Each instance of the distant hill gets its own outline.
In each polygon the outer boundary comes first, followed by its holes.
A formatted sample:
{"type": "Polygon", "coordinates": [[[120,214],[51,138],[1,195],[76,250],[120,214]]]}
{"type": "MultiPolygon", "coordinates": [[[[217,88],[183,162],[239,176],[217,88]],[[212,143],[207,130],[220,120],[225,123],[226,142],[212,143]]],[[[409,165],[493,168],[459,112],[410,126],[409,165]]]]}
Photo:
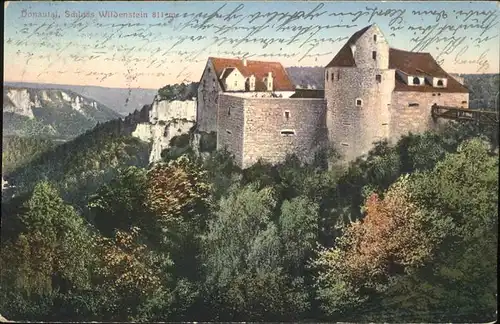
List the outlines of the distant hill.
{"type": "Polygon", "coordinates": [[[470,101],[469,107],[473,109],[477,109],[494,110],[499,103],[498,95],[500,86],[499,82],[500,78],[499,74],[463,74],[464,82],[470,90],[469,103],[470,101]]]}
{"type": "Polygon", "coordinates": [[[3,136],[15,135],[22,136],[36,136],[62,138],[67,139],[75,137],[92,128],[97,124],[121,117],[122,116],[101,103],[73,91],[60,89],[45,89],[14,87],[9,86],[3,88],[3,136]]]}
{"type": "Polygon", "coordinates": [[[143,106],[152,102],[154,97],[158,91],[157,89],[125,88],[114,88],[95,86],[87,86],[39,83],[15,82],[4,82],[4,86],[9,86],[24,87],[36,89],[59,89],[72,91],[81,94],[81,95],[95,100],[110,108],[121,115],[124,116],[143,106]]]}
{"type": "Polygon", "coordinates": [[[294,85],[303,88],[324,89],[324,67],[287,67],[286,70],[294,85]]]}

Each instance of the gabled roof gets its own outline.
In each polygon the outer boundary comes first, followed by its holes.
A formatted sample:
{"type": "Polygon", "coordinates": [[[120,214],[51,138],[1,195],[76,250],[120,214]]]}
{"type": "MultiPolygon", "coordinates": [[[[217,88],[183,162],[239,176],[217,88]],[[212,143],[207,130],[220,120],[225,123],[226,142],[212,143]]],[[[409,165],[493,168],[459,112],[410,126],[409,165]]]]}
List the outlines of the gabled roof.
{"type": "MultiPolygon", "coordinates": [[[[255,61],[249,60],[246,61],[246,67],[241,59],[233,59],[209,57],[209,61],[211,61],[218,79],[221,81],[221,75],[225,68],[237,68],[242,75],[246,78],[254,75],[256,79],[255,86],[255,91],[266,91],[267,87],[263,80],[271,71],[273,78],[273,85],[274,91],[295,91],[295,88],[284,67],[278,62],[255,61]]],[[[224,85],[220,82],[221,88],[224,89],[224,85]]]]}
{"type": "MultiPolygon", "coordinates": [[[[389,69],[396,69],[409,75],[422,76],[444,78],[448,79],[447,88],[436,88],[426,81],[425,85],[419,86],[410,86],[405,83],[399,75],[396,75],[395,87],[394,91],[440,92],[467,93],[468,89],[440,67],[430,53],[413,52],[390,48],[389,51],[389,69]]],[[[340,50],[334,58],[326,67],[357,67],[350,47],[373,25],[370,25],[353,34],[346,43],[340,50]]]]}
{"type": "Polygon", "coordinates": [[[396,74],[395,91],[406,91],[429,92],[436,92],[469,93],[468,89],[445,71],[440,66],[435,60],[430,53],[413,52],[390,48],[389,53],[389,69],[399,70],[409,75],[443,78],[447,78],[447,84],[446,88],[438,88],[434,87],[426,80],[425,84],[420,86],[409,86],[396,74]]]}

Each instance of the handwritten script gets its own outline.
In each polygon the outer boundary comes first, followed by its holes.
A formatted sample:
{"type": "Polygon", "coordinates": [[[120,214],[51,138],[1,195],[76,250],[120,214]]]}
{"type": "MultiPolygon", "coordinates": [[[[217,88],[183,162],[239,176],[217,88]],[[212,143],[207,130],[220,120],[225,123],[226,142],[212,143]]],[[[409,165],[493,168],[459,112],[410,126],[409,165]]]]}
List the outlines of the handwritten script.
{"type": "Polygon", "coordinates": [[[48,12],[37,12],[24,9],[8,12],[18,16],[19,27],[4,39],[6,46],[14,50],[15,58],[8,57],[29,68],[29,63],[35,60],[44,67],[38,75],[48,74],[56,77],[62,74],[91,77],[101,82],[115,76],[125,78],[130,85],[141,78],[162,78],[170,75],[178,80],[196,80],[200,75],[193,75],[187,67],[200,62],[205,62],[209,55],[226,57],[292,59],[299,65],[305,61],[321,57],[332,58],[340,48],[335,43],[344,44],[352,33],[372,23],[384,22],[384,32],[388,38],[409,37],[410,51],[432,51],[439,64],[451,58],[454,64],[476,64],[478,73],[487,71],[490,64],[486,58],[488,49],[498,45],[498,11],[457,10],[423,11],[391,8],[386,5],[380,7],[375,3],[367,5],[357,11],[336,11],[334,6],[321,3],[310,3],[307,10],[273,11],[259,11],[252,8],[252,3],[228,3],[219,5],[216,9],[210,12],[196,10],[196,6],[189,6],[195,10],[182,12],[170,11],[166,12],[156,11],[125,12],[105,10],[87,11],[71,10],[69,6],[52,6],[48,12]],[[478,52],[477,59],[464,59],[471,52],[478,52]],[[99,71],[91,67],[97,64],[107,69],[99,71]],[[180,67],[172,74],[172,66],[180,67]]]}

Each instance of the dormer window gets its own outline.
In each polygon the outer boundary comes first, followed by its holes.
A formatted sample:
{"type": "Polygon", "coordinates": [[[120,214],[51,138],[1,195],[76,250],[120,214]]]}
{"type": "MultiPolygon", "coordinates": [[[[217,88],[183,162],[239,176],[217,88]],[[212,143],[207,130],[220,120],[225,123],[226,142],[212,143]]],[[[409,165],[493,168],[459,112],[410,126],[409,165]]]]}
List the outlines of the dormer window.
{"type": "Polygon", "coordinates": [[[415,77],[413,79],[413,84],[416,85],[420,85],[420,79],[421,78],[415,77]]]}
{"type": "Polygon", "coordinates": [[[442,80],[438,80],[437,82],[437,86],[443,86],[444,85],[442,80]]]}

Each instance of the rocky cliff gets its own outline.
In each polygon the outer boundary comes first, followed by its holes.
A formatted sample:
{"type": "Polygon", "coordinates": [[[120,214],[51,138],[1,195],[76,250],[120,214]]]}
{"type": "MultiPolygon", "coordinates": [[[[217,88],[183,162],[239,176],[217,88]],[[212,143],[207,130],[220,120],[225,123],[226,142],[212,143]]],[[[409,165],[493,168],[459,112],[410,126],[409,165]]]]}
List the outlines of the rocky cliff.
{"type": "Polygon", "coordinates": [[[3,91],[3,117],[4,135],[39,136],[47,135],[59,137],[74,137],[92,128],[98,123],[102,123],[113,119],[120,118],[120,115],[95,100],[84,97],[72,91],[57,89],[41,89],[6,87],[3,91]]]}
{"type": "Polygon", "coordinates": [[[137,113],[135,130],[132,132],[132,136],[136,137],[144,141],[153,143],[150,155],[149,162],[153,163],[161,160],[161,153],[164,149],[169,148],[170,140],[174,137],[188,132],[195,123],[196,117],[196,103],[195,99],[182,101],[178,100],[171,101],[167,100],[163,100],[157,95],[150,106],[144,106],[142,113],[137,113]],[[145,114],[146,110],[148,113],[146,118],[145,114]]]}

